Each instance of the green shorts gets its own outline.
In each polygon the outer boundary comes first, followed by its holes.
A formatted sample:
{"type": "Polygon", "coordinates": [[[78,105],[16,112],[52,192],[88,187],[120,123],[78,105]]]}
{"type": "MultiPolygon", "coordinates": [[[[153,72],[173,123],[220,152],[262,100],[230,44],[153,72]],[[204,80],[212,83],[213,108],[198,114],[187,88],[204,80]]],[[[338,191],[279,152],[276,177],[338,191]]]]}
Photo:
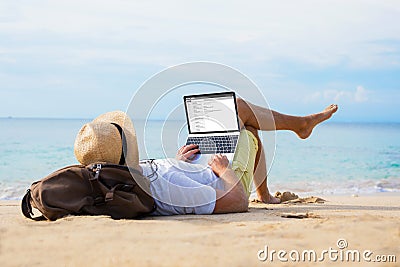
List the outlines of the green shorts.
{"type": "Polygon", "coordinates": [[[252,188],[253,173],[255,164],[255,159],[258,149],[258,142],[256,138],[249,130],[243,129],[241,131],[236,150],[233,160],[232,164],[232,168],[237,176],[239,177],[243,185],[248,196],[250,195],[252,188]]]}

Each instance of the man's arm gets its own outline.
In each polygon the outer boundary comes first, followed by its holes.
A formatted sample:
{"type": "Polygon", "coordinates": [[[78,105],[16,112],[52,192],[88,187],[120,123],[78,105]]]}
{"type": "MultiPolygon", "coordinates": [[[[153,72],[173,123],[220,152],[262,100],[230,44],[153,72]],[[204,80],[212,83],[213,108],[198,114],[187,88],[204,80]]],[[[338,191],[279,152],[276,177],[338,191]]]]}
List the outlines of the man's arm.
{"type": "Polygon", "coordinates": [[[240,180],[236,175],[232,169],[228,168],[229,162],[226,156],[219,155],[215,155],[213,159],[209,164],[214,172],[219,178],[223,180],[224,184],[224,190],[216,190],[216,202],[215,207],[213,213],[223,213],[240,212],[244,212],[248,210],[248,198],[243,186],[240,180]]]}
{"type": "MultiPolygon", "coordinates": [[[[216,202],[215,207],[213,213],[221,213],[244,212],[248,210],[248,198],[243,186],[240,180],[236,175],[232,169],[228,168],[229,162],[226,156],[219,155],[215,155],[213,159],[209,164],[214,172],[218,177],[224,181],[224,190],[216,190],[216,202]]],[[[198,146],[192,144],[183,146],[179,149],[177,153],[176,158],[180,160],[187,161],[192,157],[193,157],[195,153],[199,152],[198,146]]]]}

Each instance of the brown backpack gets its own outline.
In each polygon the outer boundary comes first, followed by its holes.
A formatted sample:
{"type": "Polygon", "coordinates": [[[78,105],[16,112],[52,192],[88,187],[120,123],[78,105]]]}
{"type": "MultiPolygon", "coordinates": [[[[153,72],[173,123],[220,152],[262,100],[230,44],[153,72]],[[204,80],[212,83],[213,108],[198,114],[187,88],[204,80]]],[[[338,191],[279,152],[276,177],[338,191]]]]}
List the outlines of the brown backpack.
{"type": "Polygon", "coordinates": [[[28,218],[35,220],[55,220],[67,215],[108,215],[115,219],[129,219],[148,214],[155,210],[155,204],[154,200],[150,194],[150,183],[148,178],[143,176],[140,172],[127,166],[104,163],[95,163],[87,166],[77,165],[66,167],[54,172],[41,180],[33,183],[25,195],[21,203],[22,213],[28,218]],[[33,217],[32,206],[40,211],[43,215],[38,217],[33,217]]]}

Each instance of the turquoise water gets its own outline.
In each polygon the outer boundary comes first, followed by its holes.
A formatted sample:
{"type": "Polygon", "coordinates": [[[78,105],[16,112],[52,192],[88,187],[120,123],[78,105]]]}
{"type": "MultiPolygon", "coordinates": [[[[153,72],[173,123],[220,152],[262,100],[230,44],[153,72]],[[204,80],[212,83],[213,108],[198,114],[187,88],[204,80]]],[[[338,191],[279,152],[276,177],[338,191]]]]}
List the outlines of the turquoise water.
{"type": "MultiPolygon", "coordinates": [[[[276,152],[269,148],[267,152],[268,158],[274,156],[269,174],[269,186],[272,191],[281,190],[291,190],[301,194],[344,194],[400,191],[400,124],[332,123],[326,123],[317,127],[310,138],[306,140],[299,140],[294,133],[286,132],[278,132],[276,138],[276,152]]],[[[76,163],[73,151],[73,145],[76,133],[87,120],[51,119],[0,119],[0,199],[20,199],[31,183],[64,166],[76,163]]],[[[146,128],[145,149],[141,145],[141,156],[156,158],[175,155],[175,151],[184,141],[186,134],[183,122],[175,122],[149,121],[146,125],[140,121],[134,123],[137,129],[146,128]]]]}
{"type": "Polygon", "coordinates": [[[290,189],[297,191],[326,193],[357,193],[391,191],[400,191],[400,124],[361,124],[339,123],[327,123],[317,127],[310,138],[306,140],[299,140],[292,134],[285,132],[278,132],[276,155],[270,177],[271,184],[278,189],[290,185],[290,189]]]}

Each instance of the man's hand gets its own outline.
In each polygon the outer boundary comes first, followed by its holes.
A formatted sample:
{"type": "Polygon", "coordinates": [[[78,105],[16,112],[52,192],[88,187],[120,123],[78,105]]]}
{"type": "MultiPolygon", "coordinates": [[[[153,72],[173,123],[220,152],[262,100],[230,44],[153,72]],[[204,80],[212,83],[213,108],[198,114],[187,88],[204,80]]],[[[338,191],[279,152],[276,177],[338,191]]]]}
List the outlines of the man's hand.
{"type": "Polygon", "coordinates": [[[200,152],[198,145],[192,144],[188,145],[185,145],[181,147],[178,151],[176,155],[176,159],[184,161],[188,161],[191,160],[196,153],[200,152]]]}
{"type": "Polygon", "coordinates": [[[217,154],[218,155],[214,155],[208,164],[212,167],[211,168],[215,174],[219,177],[221,177],[228,167],[229,163],[229,161],[225,155],[217,154]]]}

